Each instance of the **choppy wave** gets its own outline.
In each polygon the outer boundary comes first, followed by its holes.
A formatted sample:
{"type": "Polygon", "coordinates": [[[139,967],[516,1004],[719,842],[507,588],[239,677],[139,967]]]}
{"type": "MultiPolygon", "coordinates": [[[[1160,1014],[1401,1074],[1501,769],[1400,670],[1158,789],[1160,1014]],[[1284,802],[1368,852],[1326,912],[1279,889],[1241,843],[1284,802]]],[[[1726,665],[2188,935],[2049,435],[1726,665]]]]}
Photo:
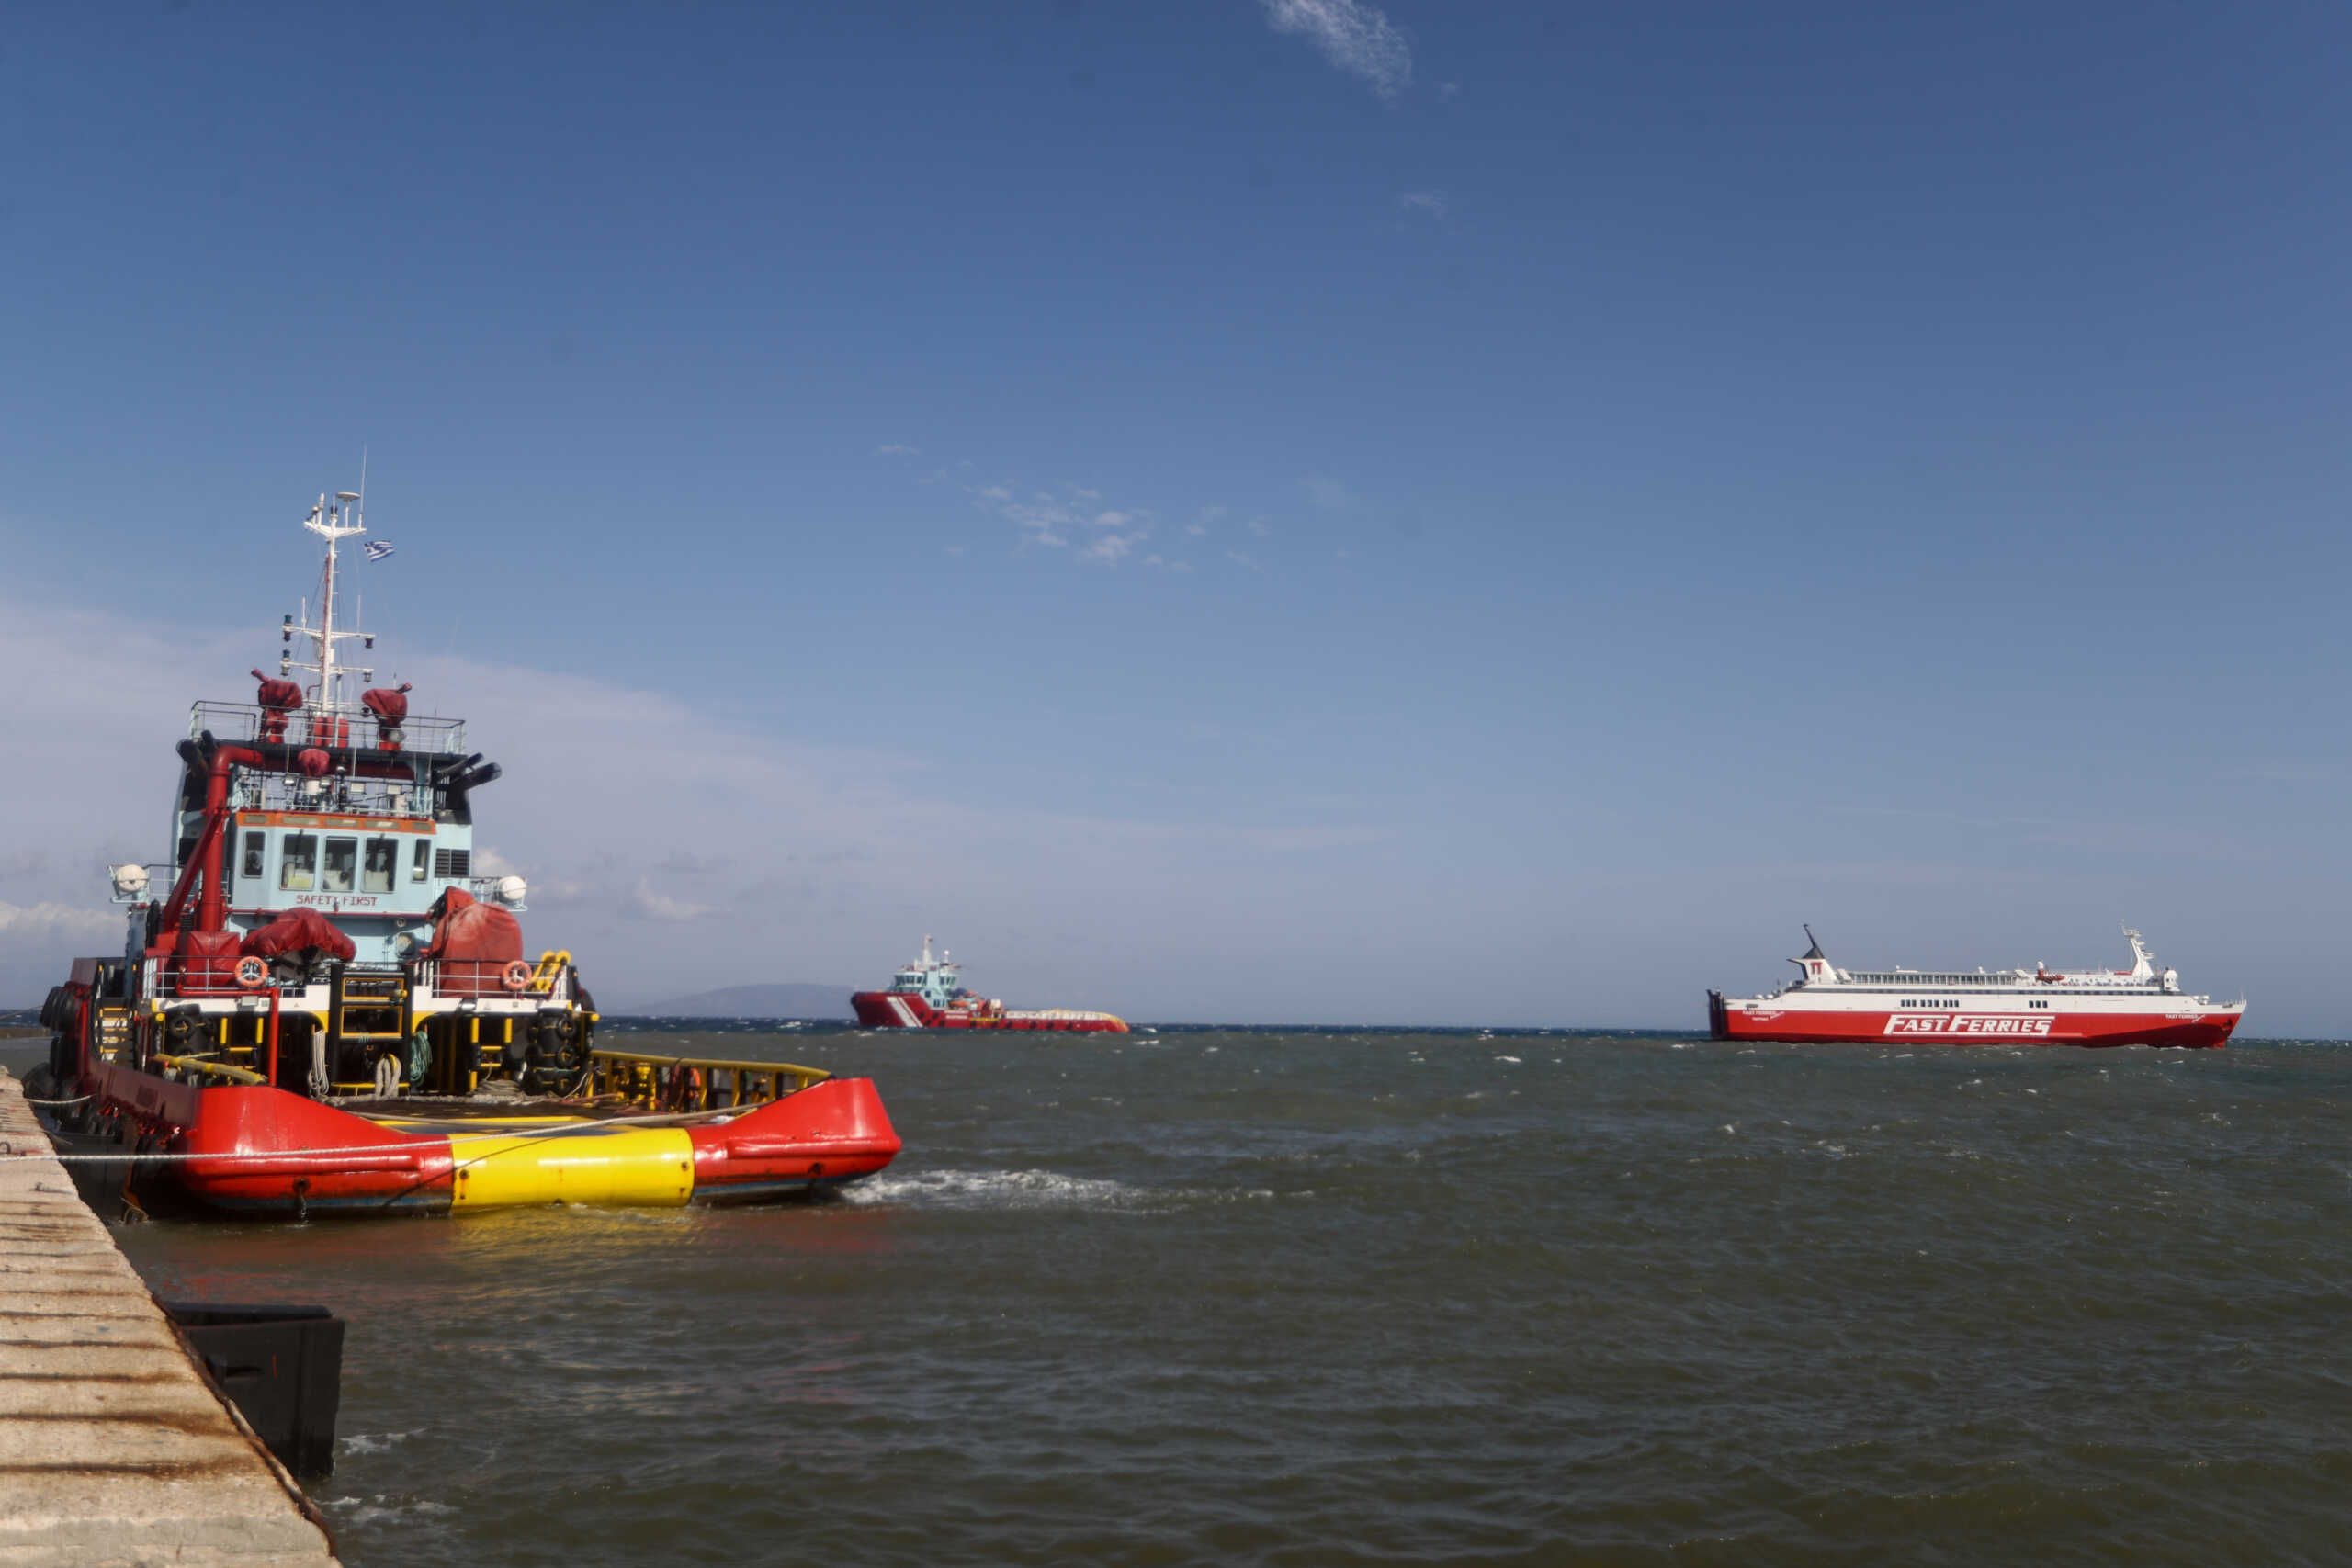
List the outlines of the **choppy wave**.
{"type": "Polygon", "coordinates": [[[374,1494],[362,1496],[334,1496],[319,1499],[332,1520],[349,1527],[365,1527],[451,1516],[458,1512],[457,1506],[430,1498],[386,1494],[374,1494]]]}
{"type": "Polygon", "coordinates": [[[900,1204],[932,1207],[995,1208],[1134,1208],[1151,1202],[1155,1195],[1147,1190],[1114,1180],[1077,1177],[1045,1169],[978,1170],[945,1168],[909,1172],[888,1171],[859,1183],[844,1191],[848,1201],[861,1205],[900,1204]]]}

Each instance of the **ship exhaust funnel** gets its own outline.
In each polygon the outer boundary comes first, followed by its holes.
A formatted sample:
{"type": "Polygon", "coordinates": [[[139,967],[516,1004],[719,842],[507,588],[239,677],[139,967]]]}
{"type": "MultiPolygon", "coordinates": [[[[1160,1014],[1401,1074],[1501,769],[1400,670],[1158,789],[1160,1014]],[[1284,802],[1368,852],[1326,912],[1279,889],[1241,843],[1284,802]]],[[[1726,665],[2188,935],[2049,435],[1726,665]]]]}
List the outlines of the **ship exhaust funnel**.
{"type": "Polygon", "coordinates": [[[1836,969],[1827,959],[1808,923],[1803,927],[1809,940],[1809,948],[1803,956],[1788,961],[1798,965],[1803,973],[1802,978],[1794,983],[1800,987],[1815,980],[1830,980],[1836,978],[1836,969]]]}

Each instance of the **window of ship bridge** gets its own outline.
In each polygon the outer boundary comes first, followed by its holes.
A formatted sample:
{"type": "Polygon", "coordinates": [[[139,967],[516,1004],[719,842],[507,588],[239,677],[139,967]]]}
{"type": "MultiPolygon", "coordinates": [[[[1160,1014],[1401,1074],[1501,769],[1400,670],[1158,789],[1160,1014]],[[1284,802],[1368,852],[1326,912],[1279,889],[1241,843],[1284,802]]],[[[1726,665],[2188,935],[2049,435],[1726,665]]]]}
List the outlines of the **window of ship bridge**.
{"type": "Polygon", "coordinates": [[[308,891],[312,889],[316,862],[317,840],[315,834],[287,834],[282,843],[280,888],[287,890],[308,891]]]}
{"type": "Polygon", "coordinates": [[[349,892],[354,890],[357,858],[357,840],[349,838],[331,838],[326,840],[323,871],[320,885],[322,891],[349,892]]]}
{"type": "Polygon", "coordinates": [[[431,860],[431,840],[425,837],[419,837],[413,843],[410,878],[412,882],[423,882],[427,879],[431,860]]]}
{"type": "Polygon", "coordinates": [[[377,838],[367,840],[361,887],[362,892],[389,893],[392,890],[397,859],[397,847],[394,840],[385,838],[377,838]]]}
{"type": "Polygon", "coordinates": [[[259,880],[264,876],[266,834],[256,831],[248,831],[243,836],[239,874],[245,879],[259,880]]]}

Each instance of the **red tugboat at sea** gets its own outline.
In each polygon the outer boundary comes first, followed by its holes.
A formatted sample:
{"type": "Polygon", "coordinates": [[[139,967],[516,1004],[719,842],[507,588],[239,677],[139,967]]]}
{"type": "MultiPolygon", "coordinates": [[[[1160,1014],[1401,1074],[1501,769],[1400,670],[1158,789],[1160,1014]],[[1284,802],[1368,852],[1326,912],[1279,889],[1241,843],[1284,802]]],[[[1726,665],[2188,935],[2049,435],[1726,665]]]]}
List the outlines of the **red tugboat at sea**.
{"type": "Polygon", "coordinates": [[[933,958],[930,935],[925,935],[921,956],[896,974],[888,989],[854,993],[850,999],[860,1025],[871,1029],[960,1029],[1130,1032],[1126,1021],[1110,1013],[1065,1009],[1008,1010],[1001,1000],[980,997],[961,986],[960,964],[933,958]]]}
{"type": "Polygon", "coordinates": [[[1919,1043],[1946,1044],[2140,1045],[2213,1048],[2225,1044],[2245,1011],[2245,1000],[2223,1003],[2182,992],[2176,971],[2160,965],[2138,931],[2125,929],[2133,964],[2127,970],[2019,968],[1993,971],[1844,970],[1831,964],[1807,926],[1811,947],[1796,963],[1802,976],[1769,995],[1739,998],[1707,993],[1713,1038],[1800,1043],[1919,1043]]]}
{"type": "Polygon", "coordinates": [[[26,1085],[67,1151],[96,1156],[125,1194],[216,1211],[307,1217],[558,1202],[646,1206],[769,1201],[850,1182],[886,1167],[901,1147],[872,1082],[783,1063],[677,1058],[598,1048],[592,998],[568,950],[526,957],[519,920],[528,887],[519,875],[474,876],[475,795],[502,772],[467,746],[463,721],[412,714],[406,684],[345,692],[375,677],[341,656],[374,637],[336,624],[340,544],[366,531],[355,492],[316,504],[303,525],[325,541],[316,615],[285,616],[277,676],[262,673],[253,703],[196,703],[179,753],[167,860],[113,868],[116,901],[128,907],[128,941],[119,953],[77,959],[42,1007],[51,1055],[26,1085]]]}

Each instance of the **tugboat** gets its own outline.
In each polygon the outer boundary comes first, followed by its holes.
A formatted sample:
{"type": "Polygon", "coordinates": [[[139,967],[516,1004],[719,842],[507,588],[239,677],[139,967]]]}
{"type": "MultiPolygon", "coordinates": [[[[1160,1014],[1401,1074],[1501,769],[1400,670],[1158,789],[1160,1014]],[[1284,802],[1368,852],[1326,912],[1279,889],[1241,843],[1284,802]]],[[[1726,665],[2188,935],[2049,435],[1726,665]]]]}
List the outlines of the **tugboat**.
{"type": "Polygon", "coordinates": [[[901,1147],[871,1081],[786,1064],[673,1058],[598,1049],[594,1002],[568,950],[526,957],[519,921],[528,888],[520,875],[473,875],[475,795],[502,773],[467,747],[464,721],[411,713],[408,685],[373,686],[374,671],[344,662],[347,644],[375,637],[336,623],[340,545],[366,530],[356,492],[322,496],[302,525],[325,541],[316,616],[284,617],[277,675],[256,671],[253,703],[197,702],[179,754],[167,860],[112,868],[115,900],[129,908],[122,953],[78,959],[42,1007],[51,1056],[27,1081],[67,1151],[96,1155],[134,1201],[184,1200],[200,1209],[295,1215],[411,1212],[559,1201],[638,1205],[760,1201],[836,1186],[881,1169],[901,1147]]]}
{"type": "Polygon", "coordinates": [[[926,933],[921,955],[898,972],[886,990],[854,993],[851,1001],[859,1023],[865,1028],[896,1029],[943,1028],[1129,1032],[1129,1024],[1111,1013],[1064,1009],[1007,1010],[1001,1000],[978,996],[961,986],[960,964],[932,957],[932,938],[926,933]]]}
{"type": "Polygon", "coordinates": [[[1845,970],[1831,964],[1808,928],[1809,950],[1794,963],[1802,975],[1774,992],[1747,998],[1707,993],[1713,1038],[1800,1043],[1882,1043],[1890,1039],[1947,1044],[2222,1047],[2245,1014],[2246,1001],[2221,1002],[2182,991],[2177,972],[2159,964],[2138,931],[2124,928],[2133,964],[2128,970],[2049,968],[1927,972],[1899,967],[1878,971],[1845,970]]]}

